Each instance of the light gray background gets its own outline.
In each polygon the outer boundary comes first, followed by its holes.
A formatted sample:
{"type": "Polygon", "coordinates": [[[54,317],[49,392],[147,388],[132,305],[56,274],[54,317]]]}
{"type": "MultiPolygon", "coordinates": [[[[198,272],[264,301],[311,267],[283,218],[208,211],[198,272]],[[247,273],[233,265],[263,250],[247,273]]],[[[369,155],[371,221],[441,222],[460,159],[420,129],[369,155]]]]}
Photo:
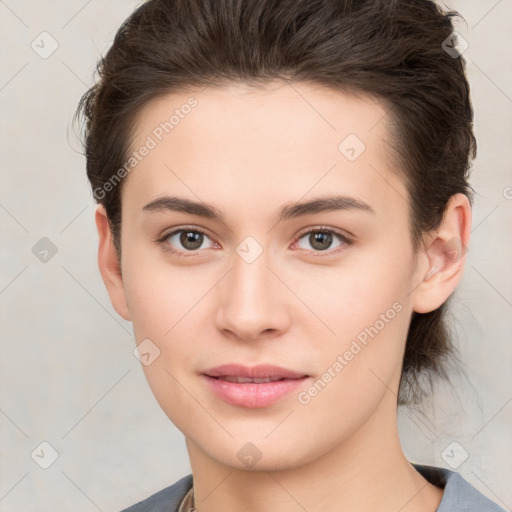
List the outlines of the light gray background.
{"type": "MultiPolygon", "coordinates": [[[[62,510],[115,512],[172,483],[191,471],[182,435],[161,411],[147,384],[138,360],[133,356],[134,343],[131,326],[113,311],[97,267],[97,236],[94,220],[94,204],[85,174],[85,161],[70,122],[80,96],[92,83],[96,60],[107,50],[118,27],[139,3],[132,0],[0,1],[1,45],[0,93],[1,127],[0,221],[2,242],[0,273],[1,371],[0,412],[0,512],[62,510]],[[48,237],[59,251],[44,264],[31,251],[42,237],[48,237]],[[34,39],[41,52],[50,49],[48,36],[38,36],[47,30],[60,46],[46,60],[30,47],[34,39]],[[30,455],[41,463],[50,461],[50,449],[38,446],[46,440],[59,454],[49,469],[42,469],[30,455]]],[[[457,23],[457,29],[470,45],[466,53],[475,114],[475,127],[479,150],[471,181],[478,194],[473,212],[473,231],[466,272],[453,309],[467,376],[454,377],[458,397],[447,388],[424,406],[424,417],[412,410],[400,412],[401,435],[406,453],[411,461],[449,467],[447,454],[459,459],[467,451],[469,458],[456,468],[467,480],[507,510],[512,510],[512,396],[511,381],[512,285],[511,274],[512,184],[510,153],[512,142],[512,74],[510,52],[512,45],[512,0],[466,0],[447,3],[464,15],[468,25],[457,23]]]]}

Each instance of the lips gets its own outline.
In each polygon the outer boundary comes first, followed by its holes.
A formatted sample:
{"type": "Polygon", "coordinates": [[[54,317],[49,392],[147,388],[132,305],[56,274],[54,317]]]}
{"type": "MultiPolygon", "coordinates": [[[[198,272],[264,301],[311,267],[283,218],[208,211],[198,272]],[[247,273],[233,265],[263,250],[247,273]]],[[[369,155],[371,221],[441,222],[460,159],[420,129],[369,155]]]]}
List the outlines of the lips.
{"type": "Polygon", "coordinates": [[[202,377],[208,387],[215,395],[231,405],[248,408],[261,408],[270,406],[280,401],[303,385],[305,381],[309,379],[308,375],[284,368],[271,365],[261,365],[250,367],[234,364],[215,367],[202,372],[202,377]]]}

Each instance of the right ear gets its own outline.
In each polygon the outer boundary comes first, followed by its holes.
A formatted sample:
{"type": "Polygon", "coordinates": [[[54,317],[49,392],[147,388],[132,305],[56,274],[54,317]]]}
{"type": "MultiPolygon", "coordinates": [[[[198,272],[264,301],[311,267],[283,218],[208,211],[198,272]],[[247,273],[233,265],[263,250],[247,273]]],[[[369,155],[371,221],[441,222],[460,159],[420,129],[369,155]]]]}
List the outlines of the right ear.
{"type": "Polygon", "coordinates": [[[113,238],[105,208],[101,204],[96,207],[95,218],[99,238],[98,257],[98,265],[104,283],[106,287],[112,304],[117,313],[126,320],[130,321],[131,318],[127,304],[120,262],[113,242],[113,238]]]}

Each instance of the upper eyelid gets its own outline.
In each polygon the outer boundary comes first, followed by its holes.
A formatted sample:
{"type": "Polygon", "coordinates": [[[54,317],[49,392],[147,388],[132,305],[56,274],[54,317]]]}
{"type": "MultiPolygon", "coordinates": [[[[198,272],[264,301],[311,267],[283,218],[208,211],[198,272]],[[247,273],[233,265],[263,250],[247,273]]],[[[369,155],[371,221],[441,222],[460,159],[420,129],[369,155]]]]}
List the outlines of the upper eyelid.
{"type": "Polygon", "coordinates": [[[354,236],[345,230],[340,229],[325,225],[321,225],[317,227],[304,228],[304,230],[301,230],[297,236],[297,240],[303,236],[312,232],[317,232],[326,231],[339,236],[347,240],[351,240],[354,236]]]}

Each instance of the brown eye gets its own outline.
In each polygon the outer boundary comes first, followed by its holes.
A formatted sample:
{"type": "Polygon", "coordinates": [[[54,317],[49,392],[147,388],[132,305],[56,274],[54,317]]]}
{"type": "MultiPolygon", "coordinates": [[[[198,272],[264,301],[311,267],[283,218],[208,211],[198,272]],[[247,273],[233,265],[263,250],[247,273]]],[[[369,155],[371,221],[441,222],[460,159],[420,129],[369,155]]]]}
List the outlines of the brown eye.
{"type": "Polygon", "coordinates": [[[332,248],[333,241],[337,238],[342,242],[335,246],[334,247],[335,249],[344,245],[350,245],[350,240],[340,233],[332,228],[317,228],[317,229],[309,231],[301,235],[298,242],[299,244],[299,248],[309,250],[309,247],[301,246],[299,241],[305,239],[314,252],[322,252],[332,248]]]}
{"type": "Polygon", "coordinates": [[[309,235],[309,240],[308,240],[315,249],[322,250],[328,249],[331,245],[333,240],[333,235],[329,233],[321,232],[317,232],[309,235]]]}
{"type": "Polygon", "coordinates": [[[196,250],[200,248],[203,242],[204,235],[201,233],[190,231],[182,231],[180,237],[179,235],[179,240],[183,247],[189,250],[196,250]]]}
{"type": "Polygon", "coordinates": [[[183,253],[196,251],[206,247],[202,247],[205,241],[210,239],[204,232],[198,229],[182,228],[183,229],[176,230],[166,235],[158,241],[164,245],[164,249],[176,253],[183,253]]]}

